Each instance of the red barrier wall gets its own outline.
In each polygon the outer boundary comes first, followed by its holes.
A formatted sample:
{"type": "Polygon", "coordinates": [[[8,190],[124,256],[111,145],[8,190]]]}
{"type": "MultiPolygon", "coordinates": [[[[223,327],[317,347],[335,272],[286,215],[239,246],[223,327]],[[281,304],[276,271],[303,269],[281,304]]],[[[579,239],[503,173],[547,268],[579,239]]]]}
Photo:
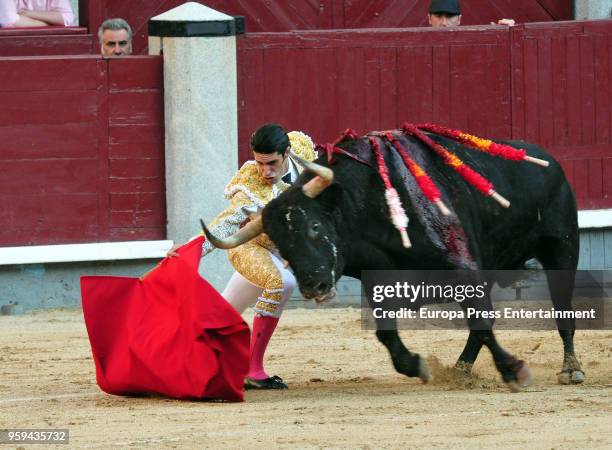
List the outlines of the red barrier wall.
{"type": "Polygon", "coordinates": [[[94,38],[91,34],[87,34],[87,28],[79,27],[54,27],[20,28],[0,28],[0,57],[15,56],[67,55],[88,54],[92,53],[94,49],[93,42],[94,38]]]}
{"type": "Polygon", "coordinates": [[[0,105],[0,206],[0,246],[89,242],[116,240],[161,239],[165,238],[165,208],[163,178],[163,125],[162,60],[158,57],[139,57],[127,59],[103,59],[91,56],[0,59],[0,105]]]}
{"type": "Polygon", "coordinates": [[[575,191],[580,207],[585,209],[612,208],[612,20],[605,21],[573,22],[553,24],[529,24],[512,30],[513,115],[512,119],[513,137],[537,143],[548,149],[561,160],[567,176],[575,191]]]}
{"type": "Polygon", "coordinates": [[[165,209],[164,156],[163,81],[163,61],[161,57],[140,57],[109,60],[108,91],[108,153],[109,167],[107,187],[110,201],[109,240],[165,239],[166,231],[165,209]]]}
{"type": "MultiPolygon", "coordinates": [[[[202,4],[230,15],[241,15],[245,17],[247,32],[281,32],[297,30],[416,27],[427,25],[427,13],[430,0],[320,0],[314,1],[292,0],[197,0],[202,4]]],[[[488,24],[501,18],[513,18],[519,23],[573,19],[573,0],[461,0],[462,10],[462,23],[466,25],[488,24]]],[[[137,54],[145,54],[147,47],[147,23],[150,18],[182,4],[185,0],[136,0],[127,2],[123,0],[81,0],[80,11],[80,22],[83,27],[87,25],[94,35],[102,21],[109,17],[122,17],[130,23],[134,31],[134,49],[137,54]]]]}

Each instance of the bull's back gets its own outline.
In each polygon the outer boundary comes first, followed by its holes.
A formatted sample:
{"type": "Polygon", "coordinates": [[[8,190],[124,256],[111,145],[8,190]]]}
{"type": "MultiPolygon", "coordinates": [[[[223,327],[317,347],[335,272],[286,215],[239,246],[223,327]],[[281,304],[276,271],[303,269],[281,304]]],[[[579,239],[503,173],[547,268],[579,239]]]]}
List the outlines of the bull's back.
{"type": "Polygon", "coordinates": [[[503,142],[513,147],[525,149],[528,155],[548,161],[550,167],[544,167],[523,161],[517,162],[504,159],[466,147],[448,139],[432,136],[437,141],[456,155],[466,164],[492,183],[494,190],[511,202],[510,208],[504,208],[491,198],[483,195],[458,175],[456,171],[444,163],[428,149],[420,149],[427,152],[424,161],[431,169],[434,180],[441,188],[443,200],[449,204],[458,217],[467,237],[470,250],[479,266],[490,269],[504,269],[513,268],[535,255],[535,248],[543,236],[553,236],[559,238],[578,239],[576,205],[574,195],[559,163],[547,152],[538,146],[520,141],[503,142]]]}
{"type": "Polygon", "coordinates": [[[487,268],[506,269],[518,267],[526,260],[536,256],[537,247],[543,238],[551,237],[558,239],[578,240],[577,215],[575,197],[560,164],[545,150],[535,145],[520,141],[503,142],[513,147],[525,149],[528,155],[548,161],[550,166],[544,167],[523,161],[518,162],[502,159],[485,154],[472,154],[478,171],[492,182],[495,190],[510,201],[510,208],[503,208],[490,198],[480,196],[476,209],[479,216],[475,220],[472,238],[477,241],[482,260],[482,265],[487,268]]]}

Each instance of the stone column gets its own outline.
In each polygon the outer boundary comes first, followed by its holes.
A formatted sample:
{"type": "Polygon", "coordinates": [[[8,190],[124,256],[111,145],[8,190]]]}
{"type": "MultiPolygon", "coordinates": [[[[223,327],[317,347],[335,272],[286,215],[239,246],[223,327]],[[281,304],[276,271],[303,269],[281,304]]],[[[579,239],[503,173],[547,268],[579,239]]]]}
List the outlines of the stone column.
{"type": "Polygon", "coordinates": [[[575,20],[602,19],[608,19],[612,18],[612,2],[609,0],[575,0],[575,20]]]}
{"type": "MultiPolygon", "coordinates": [[[[238,169],[236,30],[244,28],[242,21],[237,24],[234,18],[195,2],[188,2],[149,20],[149,54],[163,54],[164,64],[165,144],[167,222],[167,238],[181,244],[200,232],[199,219],[209,222],[229,204],[223,197],[224,186],[238,169]]],[[[225,251],[217,250],[203,259],[205,277],[218,289],[222,289],[231,272],[225,251]]]]}

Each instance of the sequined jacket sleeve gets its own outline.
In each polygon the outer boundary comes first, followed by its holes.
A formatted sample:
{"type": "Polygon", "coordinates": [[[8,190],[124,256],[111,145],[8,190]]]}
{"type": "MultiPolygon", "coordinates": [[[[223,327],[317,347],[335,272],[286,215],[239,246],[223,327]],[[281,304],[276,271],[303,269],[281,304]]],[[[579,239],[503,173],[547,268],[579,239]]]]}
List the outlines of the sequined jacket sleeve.
{"type": "MultiPolygon", "coordinates": [[[[225,188],[224,196],[230,201],[230,205],[215,218],[209,226],[209,230],[216,236],[220,238],[226,238],[238,231],[242,223],[252,216],[261,212],[266,203],[273,198],[272,188],[268,186],[258,173],[256,164],[252,161],[247,161],[235,175],[225,188]]],[[[202,256],[213,250],[214,247],[207,241],[204,242],[202,256]]]]}
{"type": "MultiPolygon", "coordinates": [[[[209,229],[216,237],[224,239],[230,236],[239,230],[240,226],[250,217],[260,212],[261,208],[256,205],[247,195],[242,192],[238,191],[231,198],[230,205],[215,218],[208,226],[209,229]]],[[[209,241],[204,241],[202,256],[211,252],[214,248],[209,241]]]]}

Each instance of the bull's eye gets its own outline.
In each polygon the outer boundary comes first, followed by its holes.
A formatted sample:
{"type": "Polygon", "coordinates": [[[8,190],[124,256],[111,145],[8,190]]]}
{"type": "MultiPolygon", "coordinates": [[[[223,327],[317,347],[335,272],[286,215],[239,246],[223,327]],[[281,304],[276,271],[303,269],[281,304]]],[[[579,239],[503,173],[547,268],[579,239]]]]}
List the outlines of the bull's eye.
{"type": "Polygon", "coordinates": [[[311,226],[308,232],[308,235],[310,239],[317,239],[319,235],[319,233],[320,225],[316,222],[314,222],[311,226]]]}

